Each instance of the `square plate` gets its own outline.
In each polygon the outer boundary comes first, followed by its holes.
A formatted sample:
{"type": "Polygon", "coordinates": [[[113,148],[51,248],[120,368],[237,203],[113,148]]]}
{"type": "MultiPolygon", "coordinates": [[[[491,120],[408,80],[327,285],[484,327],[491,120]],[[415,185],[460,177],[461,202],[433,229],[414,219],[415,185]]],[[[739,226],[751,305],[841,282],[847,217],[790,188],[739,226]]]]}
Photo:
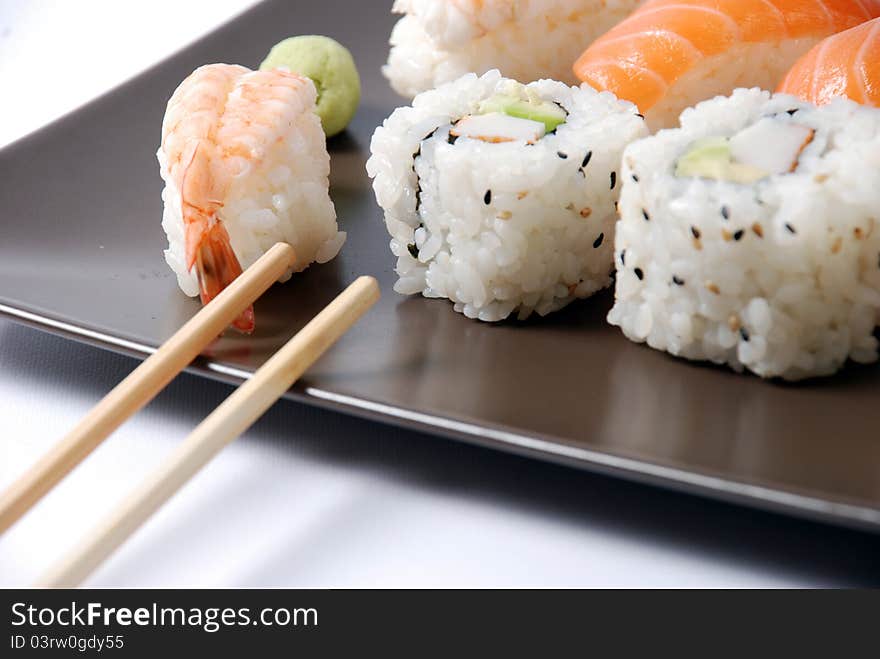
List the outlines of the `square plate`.
{"type": "Polygon", "coordinates": [[[610,291],[543,319],[486,325],[454,313],[448,301],[401,297],[391,290],[395,277],[387,236],[364,169],[372,130],[401,102],[380,74],[393,21],[385,2],[280,0],[264,3],[125,85],[0,153],[0,312],[39,328],[137,356],[148,354],[198,309],[199,303],[182,295],[162,258],[161,184],[155,157],[166,100],[179,82],[199,64],[221,61],[257,66],[270,45],[292,33],[328,34],[352,48],[363,78],[363,105],[348,132],[328,143],[332,156],[331,194],[348,241],[340,257],[273,288],[256,306],[258,330],[251,338],[228,333],[191,367],[195,373],[237,382],[251,373],[359,273],[377,276],[385,293],[381,302],[287,394],[289,398],[496,448],[771,509],[867,529],[880,530],[880,368],[850,366],[833,378],[791,386],[679,360],[631,343],[604,321],[612,300],[610,291]]]}

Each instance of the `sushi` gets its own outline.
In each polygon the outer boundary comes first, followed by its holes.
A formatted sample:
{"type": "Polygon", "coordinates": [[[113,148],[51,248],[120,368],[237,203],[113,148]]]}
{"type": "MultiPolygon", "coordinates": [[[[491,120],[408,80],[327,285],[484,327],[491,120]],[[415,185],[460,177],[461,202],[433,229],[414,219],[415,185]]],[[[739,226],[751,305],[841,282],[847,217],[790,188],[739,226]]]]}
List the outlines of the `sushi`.
{"type": "Polygon", "coordinates": [[[834,374],[848,359],[863,363],[877,361],[878,339],[873,335],[880,313],[880,111],[841,99],[819,108],[790,96],[743,88],[726,97],[706,101],[681,114],[681,128],[664,131],[628,146],[623,158],[623,186],[615,247],[616,278],[615,303],[607,319],[630,339],[687,359],[708,361],[764,376],[792,380],[834,374]]]}
{"type": "Polygon", "coordinates": [[[569,65],[589,43],[622,19],[639,4],[639,0],[396,0],[392,10],[403,15],[392,31],[390,55],[384,73],[398,93],[408,98],[471,72],[481,74],[496,67],[506,76],[527,82],[543,78],[552,78],[570,83],[576,82],[569,65]]]}
{"type": "Polygon", "coordinates": [[[452,300],[456,311],[484,321],[499,321],[514,313],[522,320],[534,312],[544,315],[608,286],[611,282],[613,236],[619,185],[618,170],[623,149],[630,142],[648,133],[634,105],[619,101],[612,95],[548,80],[523,85],[493,70],[479,77],[473,73],[416,97],[411,107],[398,108],[374,133],[367,168],[391,238],[390,249],[397,258],[395,291],[452,300]]]}
{"type": "Polygon", "coordinates": [[[880,106],[880,19],[875,19],[861,25],[832,36],[819,43],[794,65],[778,88],[779,92],[795,95],[804,100],[820,105],[842,96],[866,105],[880,106]]]}
{"type": "Polygon", "coordinates": [[[578,78],[600,90],[607,90],[638,105],[653,130],[674,126],[680,113],[700,100],[728,94],[735,88],[752,86],[773,89],[797,59],[823,38],[880,15],[880,0],[650,0],[587,49],[575,63],[574,70],[578,78]]]}
{"type": "MultiPolygon", "coordinates": [[[[162,195],[164,206],[162,225],[169,243],[164,258],[176,275],[182,292],[208,302],[279,240],[292,244],[297,256],[297,265],[282,276],[282,282],[314,261],[327,262],[339,252],[346,235],[338,231],[334,207],[328,193],[329,158],[320,121],[315,112],[316,89],[309,79],[280,70],[252,71],[242,66],[215,64],[199,67],[181,83],[170,98],[163,122],[161,145],[157,154],[165,186],[162,195]]],[[[254,329],[253,310],[249,309],[233,325],[245,333],[254,329]]]]}

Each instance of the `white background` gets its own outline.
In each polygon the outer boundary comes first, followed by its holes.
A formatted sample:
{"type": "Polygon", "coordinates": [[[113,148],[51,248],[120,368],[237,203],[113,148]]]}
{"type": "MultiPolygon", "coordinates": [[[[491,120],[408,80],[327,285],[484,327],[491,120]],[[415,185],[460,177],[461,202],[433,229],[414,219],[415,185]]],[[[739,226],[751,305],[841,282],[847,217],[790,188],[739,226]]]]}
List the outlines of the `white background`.
{"type": "MultiPolygon", "coordinates": [[[[880,584],[880,538],[746,510],[512,457],[282,402],[184,489],[89,581],[89,585],[196,586],[826,586],[880,584]]],[[[0,0],[0,145],[9,142],[117,84],[225,20],[248,4],[239,0],[153,0],[146,2],[39,0],[0,0]]],[[[130,421],[0,541],[0,585],[27,585],[77,541],[231,391],[228,387],[183,375],[143,412],[130,421]]],[[[131,360],[0,321],[0,487],[8,485],[137,363],[131,360]]]]}

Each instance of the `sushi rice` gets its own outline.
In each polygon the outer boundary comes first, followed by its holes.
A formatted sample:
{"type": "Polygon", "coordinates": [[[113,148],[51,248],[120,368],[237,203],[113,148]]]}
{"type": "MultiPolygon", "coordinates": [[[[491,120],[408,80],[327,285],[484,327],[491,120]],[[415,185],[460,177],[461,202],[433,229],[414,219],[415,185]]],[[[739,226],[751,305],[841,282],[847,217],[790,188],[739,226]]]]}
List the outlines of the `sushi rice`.
{"type": "Polygon", "coordinates": [[[589,43],[624,18],[642,0],[395,0],[393,11],[404,15],[392,30],[389,60],[383,71],[397,92],[408,98],[444,83],[450,82],[469,72],[480,74],[498,68],[505,76],[527,82],[542,78],[551,78],[572,84],[577,83],[570,65],[589,43]]]}
{"type": "Polygon", "coordinates": [[[618,170],[624,146],[648,132],[634,105],[617,100],[613,95],[545,79],[524,86],[492,70],[480,77],[471,74],[416,97],[411,107],[398,108],[374,133],[367,168],[391,238],[390,249],[397,258],[395,291],[453,300],[455,310],[483,321],[500,321],[515,312],[521,320],[534,312],[544,316],[578,298],[587,297],[611,284],[613,236],[619,187],[618,170]],[[451,135],[455,122],[477,112],[481,102],[500,93],[529,95],[567,111],[565,122],[532,144],[519,140],[496,143],[451,135]]]}
{"type": "Polygon", "coordinates": [[[848,359],[866,364],[878,359],[878,342],[874,334],[880,315],[880,111],[840,99],[818,108],[789,96],[742,88],[731,95],[707,101],[682,113],[680,126],[632,144],[624,153],[620,213],[615,246],[616,281],[615,304],[607,318],[631,339],[691,360],[706,360],[764,376],[793,380],[835,373],[848,359]],[[795,160],[793,171],[766,176],[749,183],[676,175],[676,164],[698,139],[736,136],[769,117],[776,135],[798,125],[815,131],[795,160]]]}

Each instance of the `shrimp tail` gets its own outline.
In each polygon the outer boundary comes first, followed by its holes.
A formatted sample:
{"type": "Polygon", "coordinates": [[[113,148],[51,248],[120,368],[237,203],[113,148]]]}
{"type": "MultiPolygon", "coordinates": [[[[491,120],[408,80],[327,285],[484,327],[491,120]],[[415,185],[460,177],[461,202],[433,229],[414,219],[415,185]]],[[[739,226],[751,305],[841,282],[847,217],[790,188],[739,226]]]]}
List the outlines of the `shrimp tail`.
{"type": "MultiPolygon", "coordinates": [[[[202,303],[207,304],[242,273],[242,268],[231,246],[229,236],[221,222],[214,222],[212,226],[202,233],[195,256],[194,264],[198,281],[202,303]]],[[[233,323],[233,327],[245,334],[254,332],[255,322],[253,306],[249,306],[233,323]]]]}

